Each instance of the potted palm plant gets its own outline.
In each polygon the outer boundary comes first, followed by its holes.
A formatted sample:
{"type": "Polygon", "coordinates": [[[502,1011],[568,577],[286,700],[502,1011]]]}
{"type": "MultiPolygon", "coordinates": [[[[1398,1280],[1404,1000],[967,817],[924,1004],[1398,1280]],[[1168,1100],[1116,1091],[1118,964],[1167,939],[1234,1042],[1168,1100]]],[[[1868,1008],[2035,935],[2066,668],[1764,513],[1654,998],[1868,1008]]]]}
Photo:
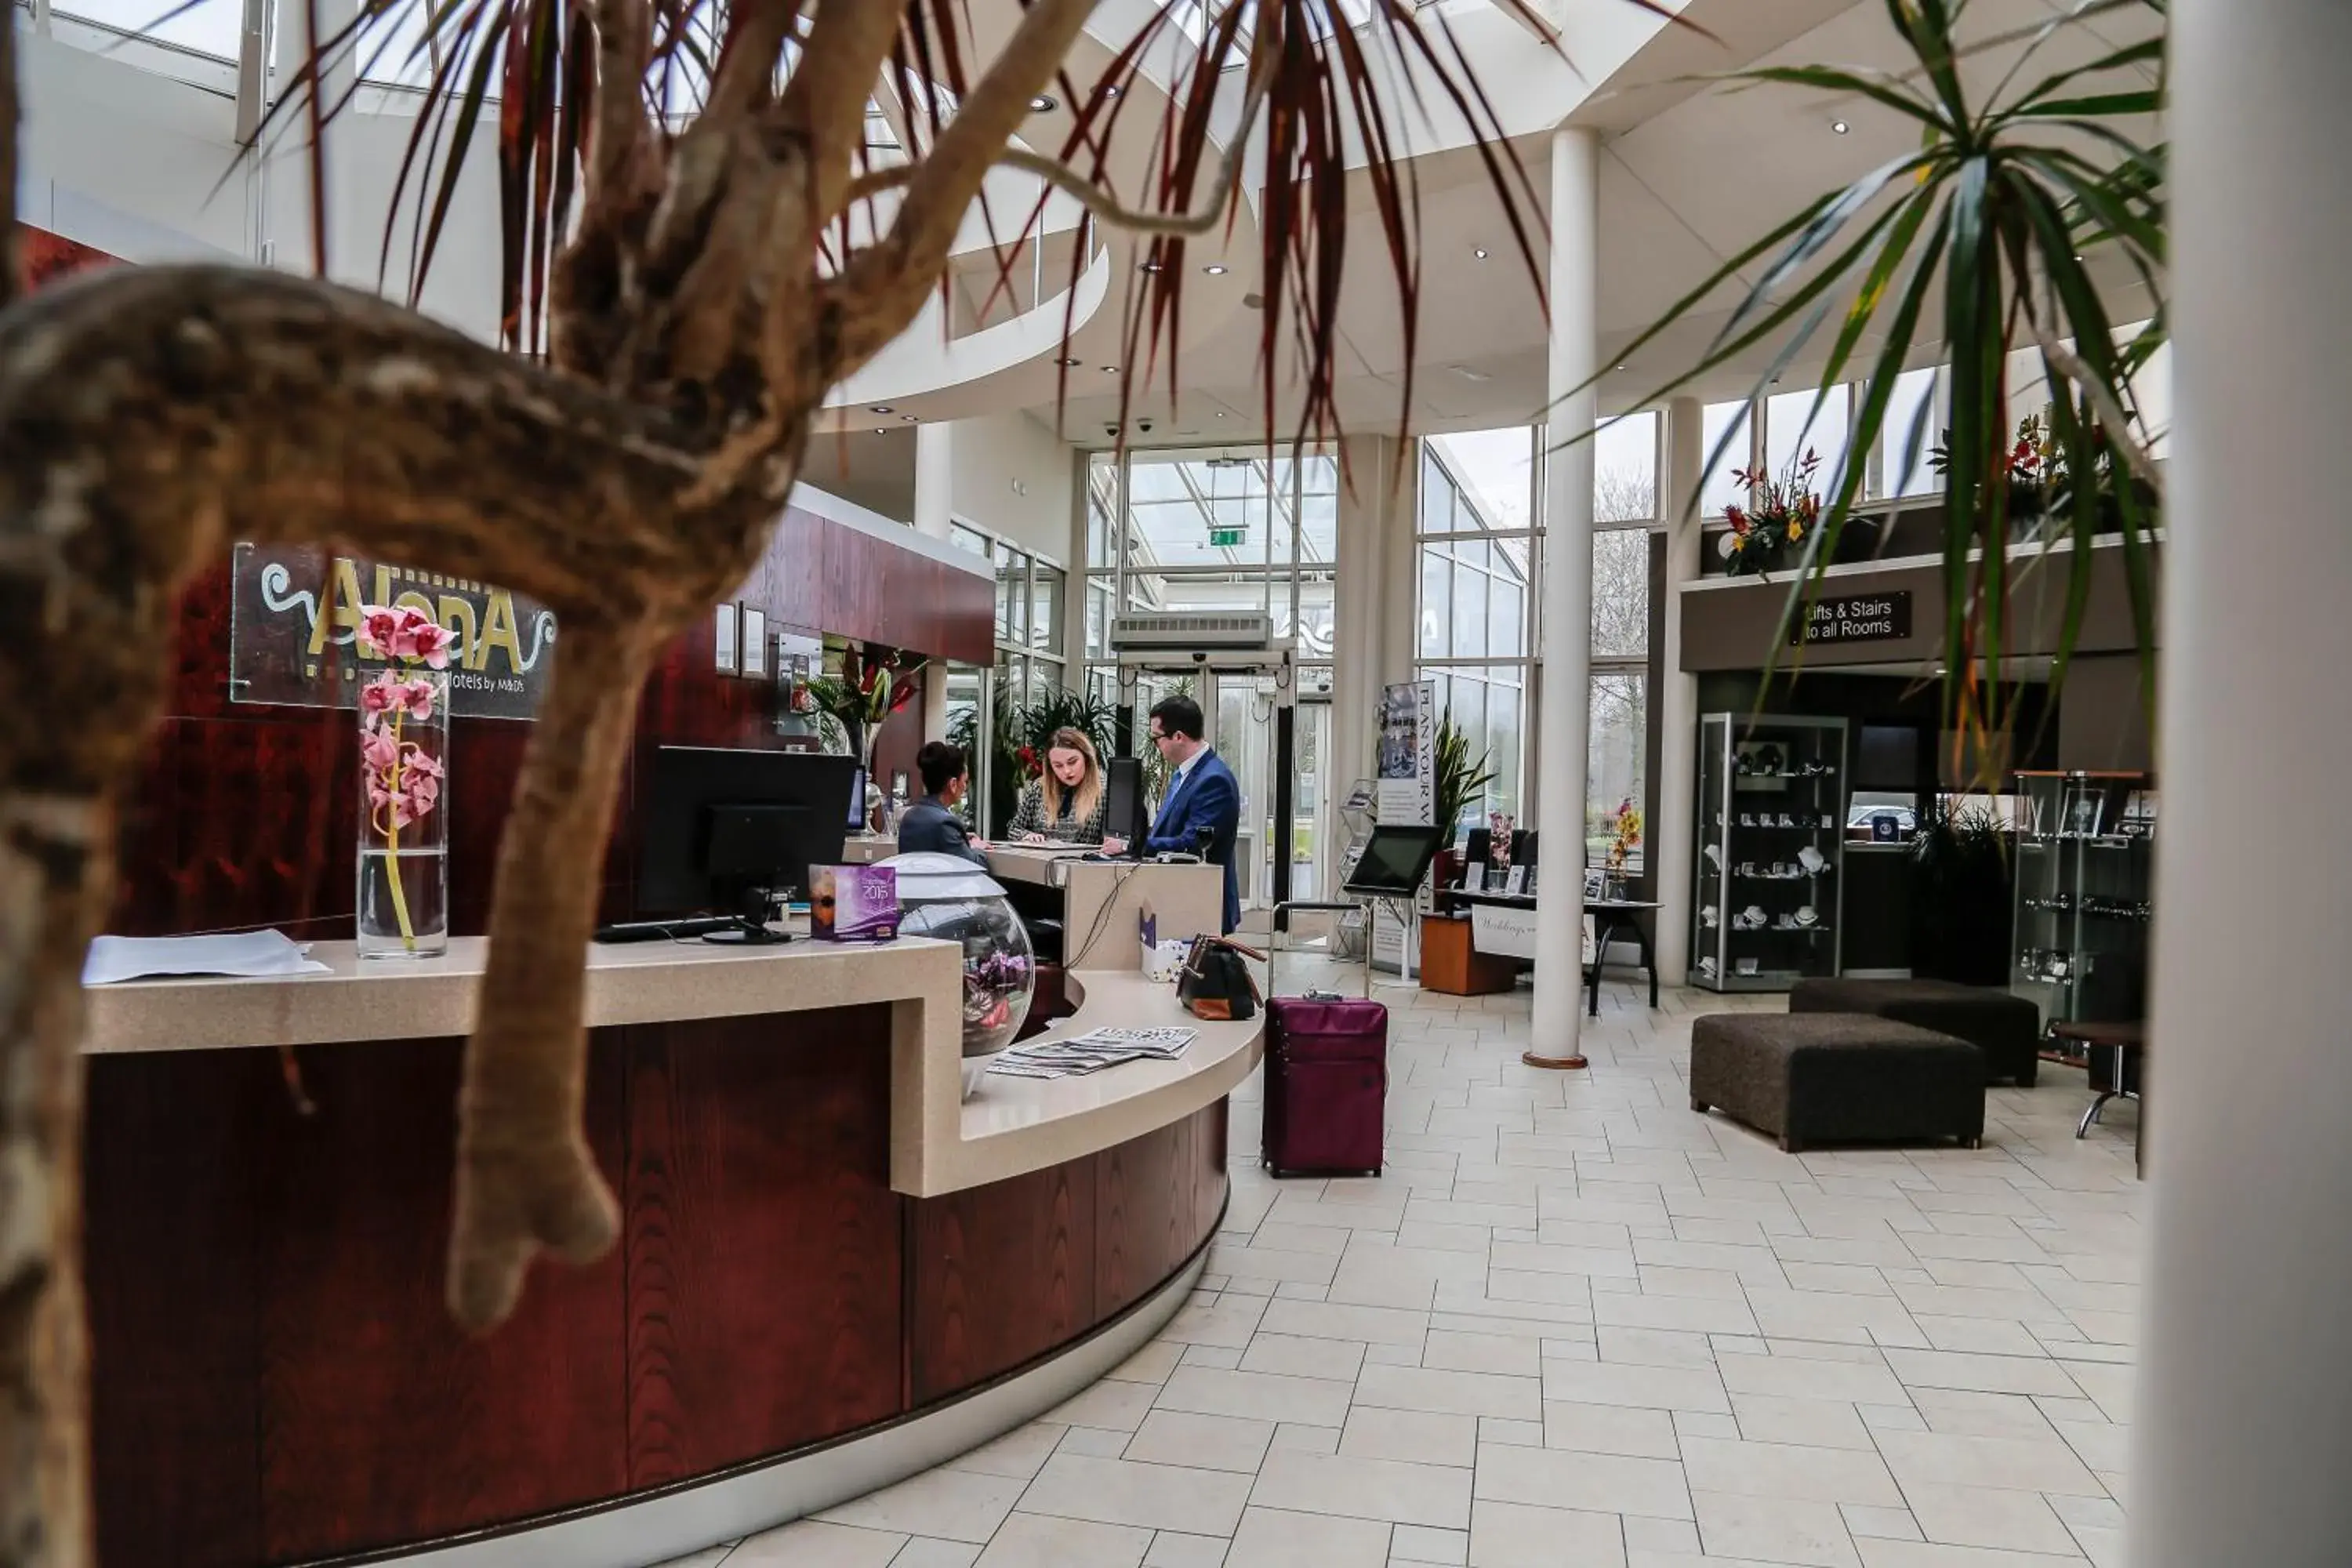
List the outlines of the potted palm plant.
{"type": "Polygon", "coordinates": [[[1459,858],[1455,846],[1467,812],[1496,776],[1489,764],[1489,753],[1482,750],[1473,756],[1469,736],[1454,723],[1449,707],[1440,719],[1433,756],[1433,820],[1447,835],[1432,868],[1433,886],[1443,893],[1460,875],[1459,858]]]}

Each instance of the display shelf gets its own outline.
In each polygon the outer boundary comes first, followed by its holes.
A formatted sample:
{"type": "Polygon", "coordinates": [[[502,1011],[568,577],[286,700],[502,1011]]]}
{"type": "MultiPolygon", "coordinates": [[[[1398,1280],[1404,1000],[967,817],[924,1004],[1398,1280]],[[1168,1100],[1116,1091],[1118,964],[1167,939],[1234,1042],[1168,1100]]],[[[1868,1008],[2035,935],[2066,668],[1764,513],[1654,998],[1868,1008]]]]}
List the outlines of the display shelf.
{"type": "Polygon", "coordinates": [[[2152,780],[2144,774],[2026,773],[2016,775],[2013,791],[2019,804],[2013,835],[2017,879],[2010,989],[2037,1005],[2045,1029],[2061,1022],[2135,1020],[2144,1013],[2147,934],[2153,913],[2150,881],[2156,796],[2152,780]]]}
{"type": "Polygon", "coordinates": [[[1835,719],[1716,714],[1701,718],[1692,984],[1721,992],[1788,990],[1797,979],[1838,973],[1847,724],[1835,719]],[[1795,920],[1800,910],[1813,917],[1808,923],[1795,920]],[[1752,913],[1759,924],[1738,919],[1752,913]],[[1745,960],[1754,972],[1739,973],[1745,960]]]}

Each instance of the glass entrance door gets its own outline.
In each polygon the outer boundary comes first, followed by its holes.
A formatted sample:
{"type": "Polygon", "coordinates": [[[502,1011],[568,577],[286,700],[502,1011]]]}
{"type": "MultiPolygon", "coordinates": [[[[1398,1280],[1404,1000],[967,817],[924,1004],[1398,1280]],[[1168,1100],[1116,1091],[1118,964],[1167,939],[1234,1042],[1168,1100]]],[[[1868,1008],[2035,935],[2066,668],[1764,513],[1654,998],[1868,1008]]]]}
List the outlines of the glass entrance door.
{"type": "Polygon", "coordinates": [[[1329,801],[1322,763],[1328,751],[1330,709],[1327,693],[1299,702],[1294,710],[1290,822],[1278,825],[1275,818],[1277,737],[1276,686],[1272,677],[1250,672],[1205,672],[1201,695],[1211,743],[1236,775],[1242,798],[1241,822],[1236,837],[1236,868],[1244,909],[1264,910],[1275,901],[1275,857],[1288,854],[1291,865],[1290,899],[1321,897],[1320,858],[1328,832],[1329,801]]]}

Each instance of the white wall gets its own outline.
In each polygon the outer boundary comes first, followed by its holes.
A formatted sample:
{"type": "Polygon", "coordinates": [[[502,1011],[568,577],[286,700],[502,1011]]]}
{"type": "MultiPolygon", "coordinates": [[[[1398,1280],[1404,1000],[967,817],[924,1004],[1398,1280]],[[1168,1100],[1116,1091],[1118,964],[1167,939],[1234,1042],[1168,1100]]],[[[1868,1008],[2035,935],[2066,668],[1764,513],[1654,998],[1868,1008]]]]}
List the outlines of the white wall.
{"type": "Polygon", "coordinates": [[[1082,565],[1082,542],[1074,536],[1075,448],[1056,437],[1044,423],[1024,412],[958,421],[954,425],[951,510],[955,519],[1009,540],[1063,566],[1082,565]]]}
{"type": "MultiPolygon", "coordinates": [[[[235,145],[235,101],[222,91],[19,28],[25,121],[17,203],[24,220],[138,263],[259,258],[264,240],[274,240],[276,264],[305,272],[312,266],[307,212],[307,135],[297,115],[271,130],[271,153],[258,173],[235,145]]],[[[376,289],[394,182],[414,119],[395,110],[415,100],[368,91],[329,131],[329,275],[355,287],[376,289]]],[[[497,337],[499,226],[493,127],[486,124],[473,137],[421,309],[486,341],[497,337]]],[[[414,189],[394,221],[392,260],[382,291],[405,299],[414,189]]]]}

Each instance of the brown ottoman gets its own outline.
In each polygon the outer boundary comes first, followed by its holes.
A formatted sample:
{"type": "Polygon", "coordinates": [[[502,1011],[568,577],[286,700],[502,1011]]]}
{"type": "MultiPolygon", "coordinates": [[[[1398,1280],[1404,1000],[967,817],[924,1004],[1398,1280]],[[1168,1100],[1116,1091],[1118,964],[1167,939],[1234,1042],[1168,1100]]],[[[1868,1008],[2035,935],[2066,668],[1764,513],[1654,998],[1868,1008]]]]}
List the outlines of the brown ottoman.
{"type": "Polygon", "coordinates": [[[1825,1142],[1897,1142],[1952,1137],[1973,1149],[1980,1144],[1984,1122],[1984,1069],[1979,1048],[1965,1040],[1872,1015],[1742,1013],[1703,1016],[1694,1021],[1689,1083],[1693,1110],[1716,1110],[1776,1137],[1790,1152],[1825,1142]]]}
{"type": "Polygon", "coordinates": [[[1973,986],[1941,980],[1811,978],[1797,980],[1790,994],[1790,1013],[1866,1014],[1904,1022],[1971,1042],[1982,1051],[1987,1081],[2009,1079],[2020,1087],[2032,1088],[2037,1077],[2041,1025],[2039,1011],[2032,1003],[2000,988],[1973,986]]]}

